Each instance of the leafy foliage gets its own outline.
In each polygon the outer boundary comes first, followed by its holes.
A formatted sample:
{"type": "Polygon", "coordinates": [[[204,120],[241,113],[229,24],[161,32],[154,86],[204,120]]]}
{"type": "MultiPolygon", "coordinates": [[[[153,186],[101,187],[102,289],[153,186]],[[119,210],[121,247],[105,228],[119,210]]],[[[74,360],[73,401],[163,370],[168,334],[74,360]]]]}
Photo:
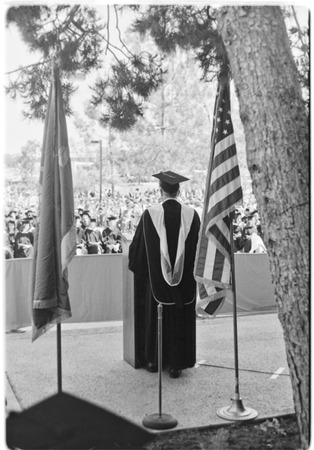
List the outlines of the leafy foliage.
{"type": "Polygon", "coordinates": [[[112,66],[111,71],[111,75],[104,79],[99,79],[93,88],[94,94],[91,101],[93,106],[106,105],[106,112],[101,114],[100,119],[100,123],[104,125],[110,122],[113,127],[122,131],[131,128],[136,122],[138,118],[143,116],[143,112],[141,104],[141,99],[147,99],[151,92],[157,88],[161,78],[161,72],[153,56],[149,55],[146,62],[143,55],[133,56],[128,62],[120,62],[112,66]]]}
{"type": "MultiPolygon", "coordinates": [[[[215,20],[209,16],[207,8],[184,7],[178,6],[169,7],[157,6],[145,7],[140,13],[141,7],[132,7],[119,7],[120,12],[126,8],[134,10],[141,14],[141,18],[135,22],[133,30],[142,34],[150,31],[156,45],[161,52],[159,56],[143,52],[139,54],[124,53],[125,59],[115,56],[117,63],[111,66],[110,75],[97,81],[93,89],[92,105],[105,105],[107,112],[100,115],[100,123],[105,125],[109,119],[113,127],[122,130],[132,127],[143,113],[142,103],[160,85],[163,75],[161,65],[162,54],[174,51],[177,46],[196,49],[200,48],[198,56],[205,73],[210,69],[217,73],[217,62],[225,61],[221,53],[214,50],[216,46],[214,38],[219,39],[219,35],[213,28],[215,20]],[[208,39],[214,39],[209,44],[208,39]]],[[[41,6],[22,6],[10,8],[7,15],[7,25],[16,24],[30,50],[42,53],[43,61],[34,67],[23,68],[16,80],[10,82],[7,91],[13,98],[19,93],[24,99],[29,111],[25,115],[30,118],[43,118],[47,101],[47,88],[49,81],[49,66],[52,56],[56,57],[64,75],[74,73],[78,70],[85,73],[102,66],[102,55],[109,49],[112,53],[113,47],[104,34],[105,27],[101,25],[94,9],[87,6],[57,5],[53,7],[41,6]],[[102,45],[105,41],[107,46],[105,51],[102,45]]],[[[67,114],[71,114],[70,98],[75,89],[71,83],[62,80],[67,114]]],[[[128,49],[123,42],[123,49],[128,49]]]]}
{"type": "MultiPolygon", "coordinates": [[[[9,86],[6,89],[6,93],[8,94],[14,99],[18,92],[26,105],[28,105],[28,109],[22,112],[25,118],[34,119],[40,119],[44,120],[46,113],[47,105],[49,94],[49,89],[51,77],[51,69],[50,65],[39,65],[27,68],[24,68],[21,72],[17,80],[11,81],[9,86]]],[[[70,98],[76,89],[71,82],[67,80],[63,80],[62,85],[62,89],[66,115],[71,115],[72,111],[70,105],[70,98]]]]}
{"type": "Polygon", "coordinates": [[[160,51],[167,54],[171,53],[178,47],[185,49],[192,49],[196,51],[196,58],[199,62],[205,78],[210,72],[213,78],[223,70],[227,69],[228,63],[222,41],[216,27],[216,21],[214,14],[210,15],[211,7],[179,6],[149,6],[142,14],[140,19],[136,20],[133,26],[133,30],[143,35],[150,34],[160,51]]]}
{"type": "MultiPolygon", "coordinates": [[[[7,26],[15,24],[20,31],[23,39],[32,52],[39,52],[42,56],[38,64],[20,69],[18,76],[7,86],[6,91],[13,99],[18,94],[25,99],[25,103],[28,107],[28,111],[23,114],[30,119],[44,119],[47,104],[52,58],[56,61],[65,75],[69,75],[78,71],[86,73],[94,68],[98,68],[102,65],[101,54],[102,36],[98,33],[102,28],[94,10],[85,6],[76,6],[58,5],[53,7],[41,6],[22,6],[9,8],[7,15],[7,26]]],[[[64,95],[66,114],[71,115],[70,99],[75,89],[72,83],[66,79],[62,79],[62,86],[64,95]]]]}
{"type": "MultiPolygon", "coordinates": [[[[201,78],[205,81],[212,81],[220,74],[229,74],[229,66],[223,43],[216,26],[215,10],[209,6],[179,5],[151,5],[107,6],[107,23],[102,23],[94,8],[84,5],[57,5],[50,7],[42,5],[10,7],[7,14],[7,25],[15,24],[20,31],[24,40],[32,52],[40,52],[41,58],[37,65],[21,69],[18,76],[7,85],[7,93],[14,97],[19,94],[23,97],[29,110],[24,114],[30,118],[43,118],[45,114],[51,59],[55,57],[62,71],[65,106],[67,114],[71,114],[70,100],[75,88],[67,77],[77,71],[88,73],[102,67],[109,52],[114,57],[115,62],[106,76],[100,76],[93,87],[92,106],[101,110],[99,117],[100,124],[105,126],[109,121],[113,128],[123,131],[131,128],[143,115],[143,106],[151,94],[162,85],[164,73],[163,60],[177,49],[192,50],[196,60],[202,70],[201,78]],[[119,16],[125,11],[130,11],[137,16],[131,28],[132,32],[143,37],[149,36],[155,45],[150,52],[131,52],[121,37],[119,26],[119,16]],[[116,18],[116,27],[119,33],[120,49],[110,41],[110,10],[113,10],[116,18]]],[[[291,44],[300,47],[302,52],[296,59],[302,85],[308,88],[309,76],[308,40],[300,27],[290,27],[291,44]]]]}
{"type": "Polygon", "coordinates": [[[32,140],[27,142],[27,143],[22,149],[22,153],[19,159],[18,163],[18,167],[21,175],[22,181],[29,185],[33,185],[37,174],[35,171],[35,164],[36,156],[38,159],[40,152],[40,145],[36,140],[32,140]]]}
{"type": "MultiPolygon", "coordinates": [[[[162,88],[152,93],[147,101],[142,104],[143,114],[131,128],[122,132],[115,131],[110,122],[102,134],[100,129],[94,132],[94,136],[100,136],[103,140],[104,159],[103,166],[105,175],[103,179],[107,181],[112,169],[107,167],[109,159],[120,177],[121,182],[140,182],[149,181],[148,172],[154,172],[171,167],[175,170],[184,173],[191,178],[190,186],[199,187],[204,185],[209,151],[210,130],[212,125],[211,114],[211,107],[215,94],[215,88],[208,83],[198,83],[202,71],[196,66],[192,52],[177,51],[164,61],[163,81],[162,88]],[[110,135],[110,155],[108,142],[109,126],[111,130],[110,135]]],[[[97,115],[88,113],[91,121],[85,124],[81,121],[76,122],[83,138],[95,122],[97,115]]],[[[84,154],[88,153],[87,147],[84,154]]]]}
{"type": "Polygon", "coordinates": [[[293,52],[294,58],[298,72],[299,79],[303,92],[303,94],[307,108],[307,112],[309,113],[310,105],[309,93],[310,85],[309,58],[309,29],[302,29],[299,24],[293,5],[292,7],[285,9],[285,16],[290,19],[292,23],[297,25],[292,25],[288,26],[288,34],[291,47],[293,52]]]}

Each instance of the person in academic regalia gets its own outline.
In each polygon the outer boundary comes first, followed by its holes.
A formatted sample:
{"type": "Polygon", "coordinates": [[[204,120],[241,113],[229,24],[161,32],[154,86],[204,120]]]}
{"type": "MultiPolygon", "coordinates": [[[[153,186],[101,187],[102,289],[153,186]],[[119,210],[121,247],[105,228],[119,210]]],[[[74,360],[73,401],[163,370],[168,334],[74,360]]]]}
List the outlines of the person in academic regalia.
{"type": "Polygon", "coordinates": [[[109,225],[104,229],[102,233],[102,237],[104,245],[105,253],[122,253],[122,235],[121,230],[118,225],[118,217],[110,215],[107,219],[109,225]]]}
{"type": "Polygon", "coordinates": [[[96,228],[92,223],[96,225],[96,219],[92,218],[86,210],[82,215],[82,221],[83,235],[82,240],[84,243],[88,254],[101,254],[103,251],[103,243],[102,238],[101,231],[96,228]]]}
{"type": "Polygon", "coordinates": [[[34,236],[30,229],[30,220],[28,217],[27,219],[23,219],[20,225],[20,228],[15,237],[14,250],[14,258],[23,258],[32,257],[33,252],[34,236]]]}
{"type": "Polygon", "coordinates": [[[247,236],[245,244],[243,250],[244,253],[267,253],[267,250],[261,237],[258,235],[256,226],[252,225],[249,225],[245,227],[245,231],[247,234],[247,236]]]}
{"type": "Polygon", "coordinates": [[[129,269],[134,273],[135,317],[136,328],[135,333],[138,363],[152,373],[157,371],[158,357],[158,332],[157,307],[159,303],[163,304],[162,325],[162,333],[163,341],[162,345],[163,367],[168,367],[172,378],[177,378],[184,368],[194,367],[196,355],[196,317],[195,312],[196,290],[196,283],[193,274],[196,249],[200,225],[200,220],[198,214],[194,209],[179,202],[177,198],[179,194],[180,187],[179,183],[188,179],[171,171],[167,171],[152,175],[159,179],[161,198],[162,202],[149,208],[143,212],[129,249],[129,269]]]}

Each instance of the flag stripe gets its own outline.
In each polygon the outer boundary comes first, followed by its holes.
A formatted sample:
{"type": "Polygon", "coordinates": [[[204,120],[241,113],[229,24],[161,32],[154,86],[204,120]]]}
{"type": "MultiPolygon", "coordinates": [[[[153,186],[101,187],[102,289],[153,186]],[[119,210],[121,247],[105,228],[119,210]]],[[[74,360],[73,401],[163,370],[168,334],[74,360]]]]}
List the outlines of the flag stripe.
{"type": "Polygon", "coordinates": [[[217,220],[223,215],[223,211],[228,213],[235,208],[229,207],[230,203],[236,204],[240,199],[240,195],[242,195],[242,189],[240,185],[236,190],[230,194],[214,205],[208,215],[208,219],[211,223],[215,217],[216,221],[217,220]]]}
{"type": "MultiPolygon", "coordinates": [[[[236,155],[236,147],[234,143],[230,146],[230,147],[222,149],[215,157],[213,161],[213,166],[212,168],[213,176],[215,172],[222,164],[227,163],[229,164],[231,162],[231,158],[236,155]]],[[[235,163],[237,163],[237,158],[235,158],[235,163]]],[[[212,183],[213,182],[213,178],[212,177],[211,182],[212,183]]],[[[225,166],[222,166],[223,171],[225,166]]]]}
{"type": "Polygon", "coordinates": [[[216,225],[214,225],[209,229],[208,233],[209,232],[211,236],[213,241],[214,241],[216,246],[220,249],[220,253],[226,254],[225,253],[227,252],[229,256],[230,252],[230,244],[229,239],[227,239],[225,235],[221,232],[220,228],[216,225]]]}
{"type": "Polygon", "coordinates": [[[215,281],[219,281],[219,283],[222,279],[223,269],[225,257],[223,255],[218,249],[216,249],[215,260],[215,264],[213,268],[213,280],[215,281]]]}
{"type": "MultiPolygon", "coordinates": [[[[234,135],[232,134],[229,135],[216,142],[215,149],[215,154],[214,159],[216,159],[219,155],[219,154],[223,152],[230,147],[232,147],[237,148],[235,146],[235,142],[234,135]]],[[[212,167],[212,171],[215,167],[215,166],[214,164],[212,167]]]]}
{"type": "Polygon", "coordinates": [[[222,306],[223,298],[221,299],[213,300],[213,301],[209,303],[205,309],[205,312],[209,314],[209,315],[213,315],[216,313],[217,315],[217,311],[220,305],[221,306],[222,306]]]}
{"type": "Polygon", "coordinates": [[[238,178],[240,174],[238,165],[237,164],[236,158],[234,158],[235,160],[235,164],[229,170],[229,166],[226,172],[222,172],[222,173],[218,178],[218,175],[213,183],[212,182],[211,189],[211,193],[212,195],[219,190],[223,188],[230,183],[231,183],[238,178]]]}
{"type": "MultiPolygon", "coordinates": [[[[208,208],[209,216],[209,220],[212,220],[212,217],[219,216],[221,212],[222,213],[223,213],[220,217],[224,217],[224,214],[226,208],[224,208],[224,204],[221,204],[221,201],[225,203],[227,208],[230,203],[229,195],[234,195],[235,191],[231,191],[231,194],[230,191],[230,185],[228,184],[223,186],[220,189],[215,192],[213,192],[208,208]]],[[[233,185],[237,184],[238,179],[234,181],[233,185]]]]}

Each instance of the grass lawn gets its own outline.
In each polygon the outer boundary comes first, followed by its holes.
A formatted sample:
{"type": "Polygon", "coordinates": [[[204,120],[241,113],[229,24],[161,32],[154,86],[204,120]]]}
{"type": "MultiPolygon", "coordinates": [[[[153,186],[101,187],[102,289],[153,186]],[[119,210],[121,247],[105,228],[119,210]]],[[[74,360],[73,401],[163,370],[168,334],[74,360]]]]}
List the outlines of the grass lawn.
{"type": "Polygon", "coordinates": [[[266,420],[257,420],[250,422],[231,422],[223,426],[211,427],[204,427],[197,429],[166,431],[158,434],[155,440],[146,447],[149,450],[223,450],[266,450],[270,449],[283,450],[297,450],[300,446],[300,438],[295,415],[288,415],[266,420]]]}

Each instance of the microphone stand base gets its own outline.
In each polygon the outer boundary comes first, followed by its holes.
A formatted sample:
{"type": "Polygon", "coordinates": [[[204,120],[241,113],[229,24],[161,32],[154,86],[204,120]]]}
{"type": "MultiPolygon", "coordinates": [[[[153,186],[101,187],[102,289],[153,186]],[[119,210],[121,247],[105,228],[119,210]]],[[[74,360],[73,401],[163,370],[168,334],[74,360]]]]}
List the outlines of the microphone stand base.
{"type": "Polygon", "coordinates": [[[169,414],[163,413],[161,414],[157,413],[155,414],[147,415],[143,420],[142,422],[144,426],[148,428],[160,430],[164,430],[174,428],[178,425],[178,421],[169,414]]]}
{"type": "Polygon", "coordinates": [[[253,409],[245,407],[242,402],[241,398],[233,398],[230,406],[223,407],[217,410],[217,415],[224,419],[238,421],[242,421],[251,420],[257,417],[258,412],[253,409]]]}

